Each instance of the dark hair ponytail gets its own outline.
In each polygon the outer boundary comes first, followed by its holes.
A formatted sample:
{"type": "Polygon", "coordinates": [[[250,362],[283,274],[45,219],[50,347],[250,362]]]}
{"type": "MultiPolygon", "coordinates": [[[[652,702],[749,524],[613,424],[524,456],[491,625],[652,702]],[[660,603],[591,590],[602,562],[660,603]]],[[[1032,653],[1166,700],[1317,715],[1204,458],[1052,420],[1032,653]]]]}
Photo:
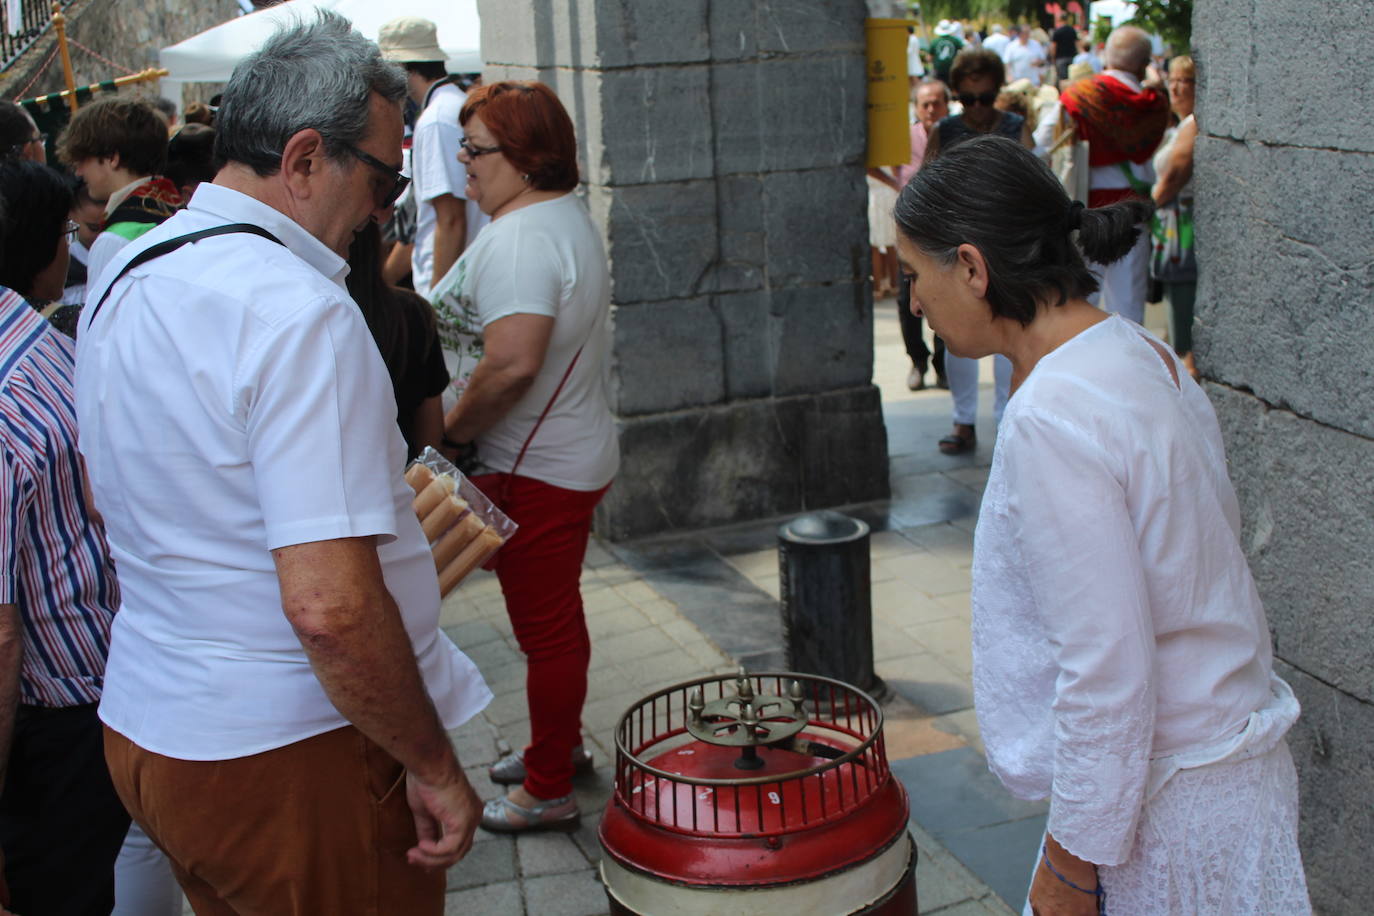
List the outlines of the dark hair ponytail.
{"type": "Polygon", "coordinates": [[[1120,259],[1138,238],[1139,226],[1152,210],[1148,203],[1134,200],[1091,211],[1070,200],[1055,173],[1021,144],[1004,137],[982,135],[945,150],[916,173],[900,194],[893,214],[903,235],[939,264],[952,263],[961,244],[972,244],[982,254],[990,276],[986,298],[994,314],[1029,325],[1041,304],[1057,305],[1092,294],[1099,284],[1084,262],[1084,255],[1103,264],[1120,259]],[[1072,241],[1075,228],[1083,251],[1072,241]]]}
{"type": "Polygon", "coordinates": [[[1141,225],[1149,219],[1153,212],[1153,206],[1142,200],[1130,199],[1103,207],[1084,210],[1080,218],[1078,243],[1083,253],[1089,260],[1103,264],[1110,264],[1124,257],[1135,244],[1141,231],[1141,225]]]}

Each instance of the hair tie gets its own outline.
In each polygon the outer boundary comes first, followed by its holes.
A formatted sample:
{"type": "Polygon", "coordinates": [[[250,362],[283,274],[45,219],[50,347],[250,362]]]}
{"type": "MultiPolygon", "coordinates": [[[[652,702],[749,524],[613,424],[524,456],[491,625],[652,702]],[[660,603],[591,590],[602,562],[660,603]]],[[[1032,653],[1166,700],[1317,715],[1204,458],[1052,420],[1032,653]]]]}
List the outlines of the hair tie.
{"type": "Polygon", "coordinates": [[[1065,219],[1067,230],[1071,232],[1080,228],[1082,213],[1085,208],[1084,203],[1074,200],[1069,207],[1065,219]]]}

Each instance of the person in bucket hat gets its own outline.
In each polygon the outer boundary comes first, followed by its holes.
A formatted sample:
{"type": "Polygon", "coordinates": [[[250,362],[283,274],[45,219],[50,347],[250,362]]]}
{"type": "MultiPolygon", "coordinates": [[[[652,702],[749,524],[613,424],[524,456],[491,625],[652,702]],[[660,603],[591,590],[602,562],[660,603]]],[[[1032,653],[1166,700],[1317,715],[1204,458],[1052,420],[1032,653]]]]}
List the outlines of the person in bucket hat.
{"type": "Polygon", "coordinates": [[[378,44],[384,59],[400,64],[406,71],[409,96],[419,107],[410,154],[411,191],[416,207],[416,230],[411,262],[414,290],[427,297],[432,286],[446,274],[488,219],[465,195],[467,172],[457,155],[463,138],[457,117],[467,96],[447,72],[445,53],[439,45],[436,26],[431,20],[403,15],[382,25],[378,44]]]}

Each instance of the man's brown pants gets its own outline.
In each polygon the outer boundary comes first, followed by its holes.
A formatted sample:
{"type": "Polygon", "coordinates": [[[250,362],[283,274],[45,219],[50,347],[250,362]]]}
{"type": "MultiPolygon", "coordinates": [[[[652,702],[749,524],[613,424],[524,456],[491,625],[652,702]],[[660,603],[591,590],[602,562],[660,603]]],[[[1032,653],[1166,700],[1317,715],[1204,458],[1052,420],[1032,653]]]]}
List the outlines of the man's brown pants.
{"type": "Polygon", "coordinates": [[[106,757],[117,792],[133,818],[163,850],[198,916],[436,916],[443,912],[444,871],[429,872],[407,864],[405,854],[416,842],[414,822],[406,800],[404,771],[400,764],[353,727],[346,727],[255,755],[223,761],[184,761],[148,752],[107,727],[104,732],[106,757]]]}

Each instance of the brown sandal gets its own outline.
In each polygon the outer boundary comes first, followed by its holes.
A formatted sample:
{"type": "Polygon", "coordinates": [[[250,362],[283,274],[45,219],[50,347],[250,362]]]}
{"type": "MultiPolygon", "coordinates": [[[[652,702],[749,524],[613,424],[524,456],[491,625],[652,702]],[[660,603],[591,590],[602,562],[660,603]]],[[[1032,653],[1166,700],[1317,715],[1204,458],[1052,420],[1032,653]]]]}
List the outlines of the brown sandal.
{"type": "Polygon", "coordinates": [[[976,431],[974,427],[961,424],[956,424],[954,431],[949,435],[940,439],[938,445],[940,452],[947,455],[957,455],[973,451],[976,447],[976,431]],[[967,430],[967,435],[963,434],[959,430],[967,430]]]}

